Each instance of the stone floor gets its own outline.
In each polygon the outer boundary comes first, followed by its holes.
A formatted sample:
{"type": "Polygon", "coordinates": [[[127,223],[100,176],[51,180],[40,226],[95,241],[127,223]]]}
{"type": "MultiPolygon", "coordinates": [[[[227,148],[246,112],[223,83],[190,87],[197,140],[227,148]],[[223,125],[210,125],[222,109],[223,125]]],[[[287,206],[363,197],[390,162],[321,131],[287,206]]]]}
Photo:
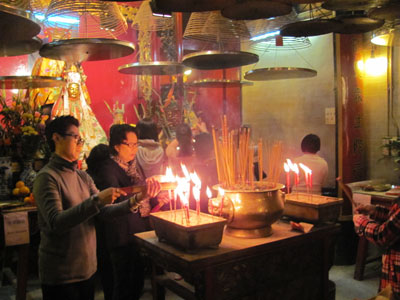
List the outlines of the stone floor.
{"type": "MultiPolygon", "coordinates": [[[[334,266],[331,268],[329,276],[331,280],[335,282],[336,286],[336,300],[347,300],[360,299],[365,300],[370,298],[377,294],[379,279],[378,281],[381,266],[379,262],[375,262],[367,265],[363,281],[357,281],[353,279],[354,265],[342,266],[334,266]]],[[[39,282],[37,278],[33,277],[28,280],[28,289],[27,300],[41,300],[41,292],[39,282]]],[[[15,288],[11,285],[6,285],[1,287],[0,288],[0,300],[15,300],[15,288]]],[[[140,298],[143,300],[148,300],[152,299],[150,281],[147,279],[143,296],[140,298]]],[[[167,291],[166,300],[176,300],[183,299],[167,291]]],[[[96,300],[104,300],[103,295],[100,289],[96,293],[96,300]]]]}

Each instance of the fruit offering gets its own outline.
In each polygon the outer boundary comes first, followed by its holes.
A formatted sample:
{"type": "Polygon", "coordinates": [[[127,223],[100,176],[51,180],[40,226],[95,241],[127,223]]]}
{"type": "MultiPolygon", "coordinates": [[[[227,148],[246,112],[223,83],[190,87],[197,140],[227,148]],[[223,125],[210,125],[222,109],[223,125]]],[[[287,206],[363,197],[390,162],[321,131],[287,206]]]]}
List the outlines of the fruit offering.
{"type": "Polygon", "coordinates": [[[15,186],[15,187],[12,192],[12,195],[15,196],[20,197],[27,196],[29,195],[31,191],[30,191],[29,187],[25,186],[25,183],[22,181],[18,181],[15,186]]]}

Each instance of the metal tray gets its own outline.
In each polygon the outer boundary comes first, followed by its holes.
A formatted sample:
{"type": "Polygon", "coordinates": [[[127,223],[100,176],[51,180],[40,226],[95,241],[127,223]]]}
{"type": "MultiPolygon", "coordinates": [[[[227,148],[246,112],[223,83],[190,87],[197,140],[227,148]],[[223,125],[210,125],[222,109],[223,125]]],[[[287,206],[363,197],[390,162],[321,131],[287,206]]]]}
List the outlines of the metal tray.
{"type": "Polygon", "coordinates": [[[321,223],[331,221],[337,221],[340,215],[343,201],[343,198],[330,197],[318,195],[312,195],[304,193],[298,193],[294,192],[286,195],[286,199],[285,204],[283,215],[294,218],[297,220],[301,220],[308,221],[314,223],[321,223]]]}
{"type": "Polygon", "coordinates": [[[223,230],[226,223],[226,219],[220,217],[208,215],[201,212],[198,218],[195,211],[189,209],[190,221],[188,225],[182,211],[183,210],[169,210],[150,214],[150,221],[153,226],[159,241],[168,243],[182,249],[187,252],[194,252],[197,250],[205,248],[217,248],[222,239],[223,230]]]}

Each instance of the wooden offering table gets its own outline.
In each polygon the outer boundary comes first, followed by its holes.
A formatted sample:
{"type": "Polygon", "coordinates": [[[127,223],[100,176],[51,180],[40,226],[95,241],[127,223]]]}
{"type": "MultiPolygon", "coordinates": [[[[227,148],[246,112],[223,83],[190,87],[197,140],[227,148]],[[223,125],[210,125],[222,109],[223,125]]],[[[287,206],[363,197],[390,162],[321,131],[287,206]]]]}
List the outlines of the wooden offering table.
{"type": "Polygon", "coordinates": [[[267,238],[251,239],[236,238],[224,234],[222,241],[218,249],[207,249],[199,250],[194,253],[187,253],[168,244],[159,241],[154,231],[135,234],[136,240],[146,254],[152,260],[153,270],[152,278],[153,294],[153,299],[164,299],[165,287],[186,299],[283,299],[287,300],[296,299],[319,300],[328,299],[328,273],[332,264],[335,236],[339,233],[340,225],[332,223],[316,227],[310,232],[305,234],[293,231],[288,223],[280,221],[272,225],[273,234],[267,238]],[[162,270],[179,273],[184,280],[177,280],[171,279],[164,274],[162,270]]]}

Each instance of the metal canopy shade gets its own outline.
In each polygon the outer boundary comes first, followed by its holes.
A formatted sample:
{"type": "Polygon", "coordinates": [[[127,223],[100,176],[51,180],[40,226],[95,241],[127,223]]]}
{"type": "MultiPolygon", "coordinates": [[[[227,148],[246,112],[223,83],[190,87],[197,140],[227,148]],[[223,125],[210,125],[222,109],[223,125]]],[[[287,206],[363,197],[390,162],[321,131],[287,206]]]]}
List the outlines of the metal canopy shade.
{"type": "Polygon", "coordinates": [[[357,34],[364,33],[377,29],[383,25],[385,21],[383,20],[378,20],[363,16],[346,16],[338,19],[339,21],[343,23],[344,26],[338,30],[335,30],[335,33],[348,34],[357,34]]]}
{"type": "Polygon", "coordinates": [[[0,76],[0,89],[20,89],[37,88],[54,87],[58,87],[63,86],[66,84],[65,80],[61,77],[39,76],[0,76]]]}
{"type": "Polygon", "coordinates": [[[280,29],[280,34],[283,36],[292,36],[296,37],[309,36],[316,36],[330,33],[335,32],[342,28],[343,24],[337,21],[329,19],[315,19],[313,20],[296,22],[285,25],[280,29]]]}
{"type": "Polygon", "coordinates": [[[288,1],[284,0],[284,2],[288,2],[292,4],[309,4],[314,3],[321,2],[321,0],[290,0],[288,1]]]}
{"type": "Polygon", "coordinates": [[[129,42],[111,39],[91,38],[84,38],[78,39],[59,40],[43,45],[39,52],[42,57],[58,60],[63,60],[68,62],[77,63],[85,61],[95,61],[113,59],[123,57],[132,54],[135,49],[133,44],[129,42]]]}
{"type": "Polygon", "coordinates": [[[235,87],[239,87],[245,85],[253,85],[253,83],[249,82],[244,82],[239,80],[219,79],[212,79],[208,78],[208,79],[195,80],[195,81],[187,83],[186,86],[192,87],[207,88],[216,88],[235,87]]]}
{"type": "Polygon", "coordinates": [[[369,18],[378,19],[389,20],[393,21],[396,19],[400,18],[400,4],[398,3],[391,3],[382,7],[376,8],[371,9],[368,13],[369,18]]]}
{"type": "Polygon", "coordinates": [[[200,0],[202,1],[196,0],[153,0],[154,6],[158,11],[171,12],[199,12],[220,10],[228,6],[235,4],[236,0],[200,0]]]}
{"type": "Polygon", "coordinates": [[[277,80],[284,79],[289,79],[308,78],[317,76],[317,71],[310,69],[306,68],[288,67],[276,67],[272,68],[263,68],[251,70],[245,73],[244,77],[246,80],[257,81],[277,80]]]}
{"type": "Polygon", "coordinates": [[[23,10],[12,7],[4,4],[0,4],[0,41],[4,42],[8,42],[24,40],[28,40],[40,33],[41,27],[32,19],[30,14],[23,10]]]}
{"type": "Polygon", "coordinates": [[[321,4],[321,6],[325,9],[332,10],[344,11],[342,10],[353,11],[358,11],[370,9],[370,8],[379,6],[383,5],[389,1],[387,0],[328,0],[321,4]]]}
{"type": "Polygon", "coordinates": [[[118,68],[119,72],[124,74],[143,75],[172,75],[176,74],[183,73],[184,69],[184,65],[176,62],[160,61],[155,62],[144,62],[140,63],[140,62],[129,64],[123,65],[118,68]]]}
{"type": "Polygon", "coordinates": [[[230,19],[239,20],[251,20],[267,18],[275,17],[284,15],[289,14],[292,10],[291,5],[282,2],[262,1],[252,0],[248,0],[228,6],[221,10],[221,14],[225,17],[230,19]]]}
{"type": "Polygon", "coordinates": [[[33,39],[27,40],[10,42],[6,43],[0,42],[0,57],[13,56],[23,55],[32,53],[38,51],[42,45],[42,42],[40,38],[34,37],[33,39]]]}
{"type": "Polygon", "coordinates": [[[204,51],[200,52],[197,52],[186,55],[183,57],[182,62],[184,65],[192,68],[206,70],[222,69],[229,68],[238,67],[258,62],[259,58],[258,55],[252,53],[240,51],[204,51]]]}

